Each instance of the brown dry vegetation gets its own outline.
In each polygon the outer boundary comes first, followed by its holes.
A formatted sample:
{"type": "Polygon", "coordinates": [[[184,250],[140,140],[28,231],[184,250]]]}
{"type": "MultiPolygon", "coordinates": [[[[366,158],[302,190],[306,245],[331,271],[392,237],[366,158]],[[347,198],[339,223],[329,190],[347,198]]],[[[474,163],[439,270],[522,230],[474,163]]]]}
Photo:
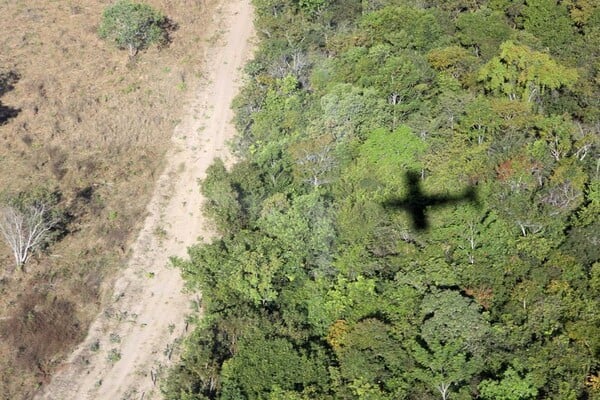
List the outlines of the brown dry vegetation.
{"type": "Polygon", "coordinates": [[[110,2],[105,0],[66,0],[52,1],[0,0],[0,76],[10,77],[12,83],[0,98],[3,115],[0,119],[0,192],[11,193],[42,186],[62,193],[61,207],[70,215],[66,236],[31,260],[22,273],[15,271],[11,253],[4,243],[0,244],[0,399],[30,398],[33,391],[47,380],[62,358],[85,334],[88,325],[106,296],[108,284],[127,256],[126,250],[142,219],[146,203],[161,165],[161,160],[191,87],[198,83],[205,41],[215,38],[209,28],[213,0],[146,0],[179,25],[168,48],[151,48],[130,62],[126,52],[114,49],[99,39],[96,32],[102,11],[110,2]]]}

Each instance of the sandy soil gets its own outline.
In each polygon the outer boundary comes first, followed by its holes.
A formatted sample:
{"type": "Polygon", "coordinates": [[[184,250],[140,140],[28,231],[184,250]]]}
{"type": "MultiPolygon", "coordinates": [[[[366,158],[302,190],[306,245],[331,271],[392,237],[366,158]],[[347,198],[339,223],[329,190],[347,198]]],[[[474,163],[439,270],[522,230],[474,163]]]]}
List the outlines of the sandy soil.
{"type": "Polygon", "coordinates": [[[212,234],[200,211],[202,201],[197,182],[204,177],[206,169],[215,157],[228,158],[226,143],[234,134],[230,104],[239,87],[242,67],[251,55],[253,32],[253,16],[250,0],[231,0],[220,6],[215,16],[215,24],[220,32],[206,49],[198,48],[206,54],[205,82],[196,92],[189,111],[174,133],[172,149],[168,153],[164,172],[158,180],[144,225],[131,250],[131,257],[127,267],[115,281],[112,300],[92,324],[85,340],[67,360],[37,399],[70,400],[160,399],[160,379],[174,360],[173,351],[177,339],[183,336],[187,328],[186,316],[190,311],[192,295],[182,293],[183,283],[178,270],[170,267],[169,256],[186,256],[186,248],[195,243],[198,237],[209,238],[212,234]]]}

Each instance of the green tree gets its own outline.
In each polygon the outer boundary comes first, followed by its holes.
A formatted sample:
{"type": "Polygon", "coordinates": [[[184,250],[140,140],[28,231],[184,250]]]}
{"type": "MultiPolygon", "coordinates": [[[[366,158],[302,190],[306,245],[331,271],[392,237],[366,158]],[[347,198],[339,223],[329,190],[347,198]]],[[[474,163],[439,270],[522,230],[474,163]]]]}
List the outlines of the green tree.
{"type": "Polygon", "coordinates": [[[531,380],[531,375],[526,375],[523,377],[510,367],[504,372],[502,381],[485,380],[480,383],[479,387],[481,398],[487,400],[526,400],[535,398],[538,392],[531,380]]]}
{"type": "Polygon", "coordinates": [[[600,188],[596,163],[599,66],[596,61],[600,14],[590,0],[552,1],[540,0],[257,0],[256,7],[261,45],[248,69],[249,78],[237,104],[237,164],[229,170],[215,163],[204,184],[209,212],[219,226],[222,239],[191,249],[191,262],[180,262],[190,287],[203,292],[205,327],[191,342],[170,399],[336,399],[351,400],[424,399],[560,399],[593,398],[594,392],[586,383],[595,379],[600,342],[596,294],[600,285],[598,257],[600,188]],[[407,196],[411,182],[405,170],[418,170],[423,194],[453,194],[468,186],[478,193],[476,205],[454,204],[429,213],[432,229],[411,231],[407,215],[385,206],[387,199],[407,196]],[[575,45],[569,52],[545,44],[555,35],[561,44],[572,38],[575,45]],[[558,15],[557,32],[542,31],[552,25],[552,15],[558,15]],[[565,5],[573,22],[565,23],[565,5]]]}
{"type": "Polygon", "coordinates": [[[563,86],[570,87],[578,80],[578,71],[560,65],[548,55],[534,50],[526,46],[516,44],[508,40],[501,45],[501,52],[499,56],[495,57],[482,68],[479,73],[479,80],[483,82],[485,88],[495,93],[507,95],[512,100],[520,99],[530,103],[548,89],[557,89],[563,86]]]}
{"type": "Polygon", "coordinates": [[[534,34],[537,38],[541,39],[543,45],[549,47],[553,53],[561,55],[574,48],[578,47],[579,38],[574,31],[572,21],[569,17],[567,7],[563,4],[554,0],[528,0],[526,6],[523,11],[524,22],[524,26],[527,31],[534,34]]]}
{"type": "Polygon", "coordinates": [[[423,366],[425,370],[415,370],[414,374],[420,380],[430,385],[439,392],[444,400],[448,398],[451,389],[458,388],[470,380],[472,376],[484,368],[484,360],[489,351],[490,328],[485,316],[481,314],[477,304],[461,296],[457,291],[441,291],[429,294],[423,300],[421,308],[421,314],[423,318],[419,340],[413,343],[413,354],[417,362],[423,366]]]}
{"type": "Polygon", "coordinates": [[[455,46],[450,46],[431,50],[427,55],[427,60],[432,67],[437,70],[447,74],[465,84],[466,79],[470,76],[475,67],[476,57],[470,54],[468,50],[460,46],[453,45],[455,46]]]}
{"type": "Polygon", "coordinates": [[[335,238],[332,212],[317,191],[295,197],[291,205],[282,193],[278,193],[264,201],[260,217],[257,221],[257,225],[265,235],[275,239],[278,248],[282,250],[286,256],[288,268],[286,270],[287,278],[291,281],[302,276],[309,271],[314,276],[319,275],[321,267],[326,268],[330,261],[332,251],[331,247],[335,238]]]}
{"type": "Polygon", "coordinates": [[[337,84],[329,90],[327,94],[321,98],[320,103],[322,111],[322,116],[320,122],[323,130],[333,135],[335,141],[340,142],[350,140],[357,137],[364,137],[369,131],[382,125],[381,116],[386,114],[383,111],[385,104],[383,100],[379,97],[374,89],[370,88],[362,89],[349,84],[337,84]],[[373,110],[382,110],[379,112],[373,112],[373,110]]]}
{"type": "Polygon", "coordinates": [[[167,30],[167,19],[162,14],[146,4],[136,3],[130,0],[120,0],[105,9],[99,29],[99,36],[115,45],[119,48],[128,50],[130,57],[134,57],[139,51],[147,48],[153,44],[162,44],[166,43],[168,39],[167,30]]]}
{"type": "Polygon", "coordinates": [[[285,263],[285,259],[276,245],[276,241],[257,232],[241,230],[233,237],[218,240],[208,245],[191,247],[190,252],[192,262],[176,261],[177,265],[183,268],[184,274],[192,284],[198,286],[207,295],[206,306],[210,309],[218,309],[227,304],[242,304],[260,307],[272,302],[276,299],[285,263]]]}
{"type": "Polygon", "coordinates": [[[295,349],[292,343],[285,338],[271,337],[266,337],[259,333],[253,333],[241,338],[235,355],[224,363],[222,373],[223,382],[222,393],[220,399],[227,400],[256,399],[268,399],[271,392],[281,392],[281,390],[294,390],[301,392],[315,386],[322,388],[328,385],[327,379],[328,375],[322,359],[310,352],[295,349]]]}
{"type": "Polygon", "coordinates": [[[239,194],[235,189],[230,175],[221,159],[217,159],[207,168],[207,175],[201,186],[201,190],[207,200],[204,205],[204,213],[211,218],[216,225],[219,232],[225,232],[240,228],[243,221],[241,213],[241,206],[239,202],[239,194]]]}
{"type": "Polygon", "coordinates": [[[427,148],[427,143],[413,133],[409,127],[405,126],[401,126],[393,132],[382,129],[377,129],[371,132],[368,138],[361,146],[359,150],[358,167],[364,170],[369,169],[372,174],[372,178],[378,179],[383,185],[394,187],[402,180],[405,174],[406,170],[418,170],[423,167],[419,159],[423,155],[427,148]]]}
{"type": "Polygon", "coordinates": [[[403,398],[411,385],[403,379],[404,372],[415,367],[413,363],[402,346],[402,342],[394,335],[392,327],[376,319],[367,318],[350,327],[347,331],[337,337],[336,354],[338,358],[341,377],[347,381],[349,386],[357,394],[359,399],[396,399],[403,398]]]}
{"type": "Polygon", "coordinates": [[[361,20],[360,29],[364,43],[368,46],[379,43],[389,43],[394,47],[422,50],[427,50],[435,47],[443,36],[443,31],[434,14],[429,11],[411,7],[395,6],[389,6],[368,14],[361,20]]]}
{"type": "Polygon", "coordinates": [[[494,12],[488,9],[484,9],[471,13],[463,13],[458,17],[457,24],[459,31],[457,35],[462,45],[474,48],[476,55],[481,57],[485,60],[489,60],[492,56],[496,54],[501,43],[509,39],[511,31],[503,15],[499,12],[494,12]]]}

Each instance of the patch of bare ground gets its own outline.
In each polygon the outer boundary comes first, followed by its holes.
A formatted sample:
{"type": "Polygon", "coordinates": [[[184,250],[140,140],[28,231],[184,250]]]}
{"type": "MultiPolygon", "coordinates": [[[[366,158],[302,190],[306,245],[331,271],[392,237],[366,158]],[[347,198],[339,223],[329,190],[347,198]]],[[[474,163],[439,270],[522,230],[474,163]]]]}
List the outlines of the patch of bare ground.
{"type": "MultiPolygon", "coordinates": [[[[110,288],[131,254],[128,250],[146,215],[146,207],[161,171],[174,128],[181,120],[206,67],[209,45],[214,44],[219,30],[216,0],[146,0],[177,24],[170,46],[161,49],[151,48],[132,62],[125,52],[114,49],[98,38],[96,32],[103,8],[111,2],[98,0],[66,0],[50,1],[0,0],[0,75],[5,83],[0,94],[0,192],[10,193],[42,187],[61,193],[60,207],[68,214],[66,236],[32,258],[23,272],[16,272],[9,248],[0,243],[0,399],[30,399],[37,390],[48,382],[67,354],[85,337],[92,320],[105,305],[115,300],[110,288]]],[[[154,233],[161,236],[162,228],[154,233]]]]}

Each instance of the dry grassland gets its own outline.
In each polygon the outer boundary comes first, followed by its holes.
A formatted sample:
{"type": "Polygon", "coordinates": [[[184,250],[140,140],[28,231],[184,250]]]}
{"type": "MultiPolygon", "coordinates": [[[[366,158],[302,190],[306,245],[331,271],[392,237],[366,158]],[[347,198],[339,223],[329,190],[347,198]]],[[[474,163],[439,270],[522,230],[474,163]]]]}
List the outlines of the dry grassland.
{"type": "Polygon", "coordinates": [[[161,167],[161,161],[189,92],[198,82],[206,42],[215,39],[218,28],[210,25],[214,0],[146,0],[179,25],[168,48],[152,48],[140,54],[134,62],[128,60],[127,52],[114,49],[99,39],[96,33],[102,11],[111,2],[98,0],[0,0],[0,75],[12,84],[0,93],[0,192],[13,193],[41,186],[61,192],[61,206],[68,214],[67,236],[30,260],[23,272],[16,272],[9,248],[0,243],[0,399],[28,399],[38,386],[46,382],[61,359],[85,334],[87,326],[99,309],[112,277],[127,257],[126,250],[142,220],[145,206],[161,167]]]}

